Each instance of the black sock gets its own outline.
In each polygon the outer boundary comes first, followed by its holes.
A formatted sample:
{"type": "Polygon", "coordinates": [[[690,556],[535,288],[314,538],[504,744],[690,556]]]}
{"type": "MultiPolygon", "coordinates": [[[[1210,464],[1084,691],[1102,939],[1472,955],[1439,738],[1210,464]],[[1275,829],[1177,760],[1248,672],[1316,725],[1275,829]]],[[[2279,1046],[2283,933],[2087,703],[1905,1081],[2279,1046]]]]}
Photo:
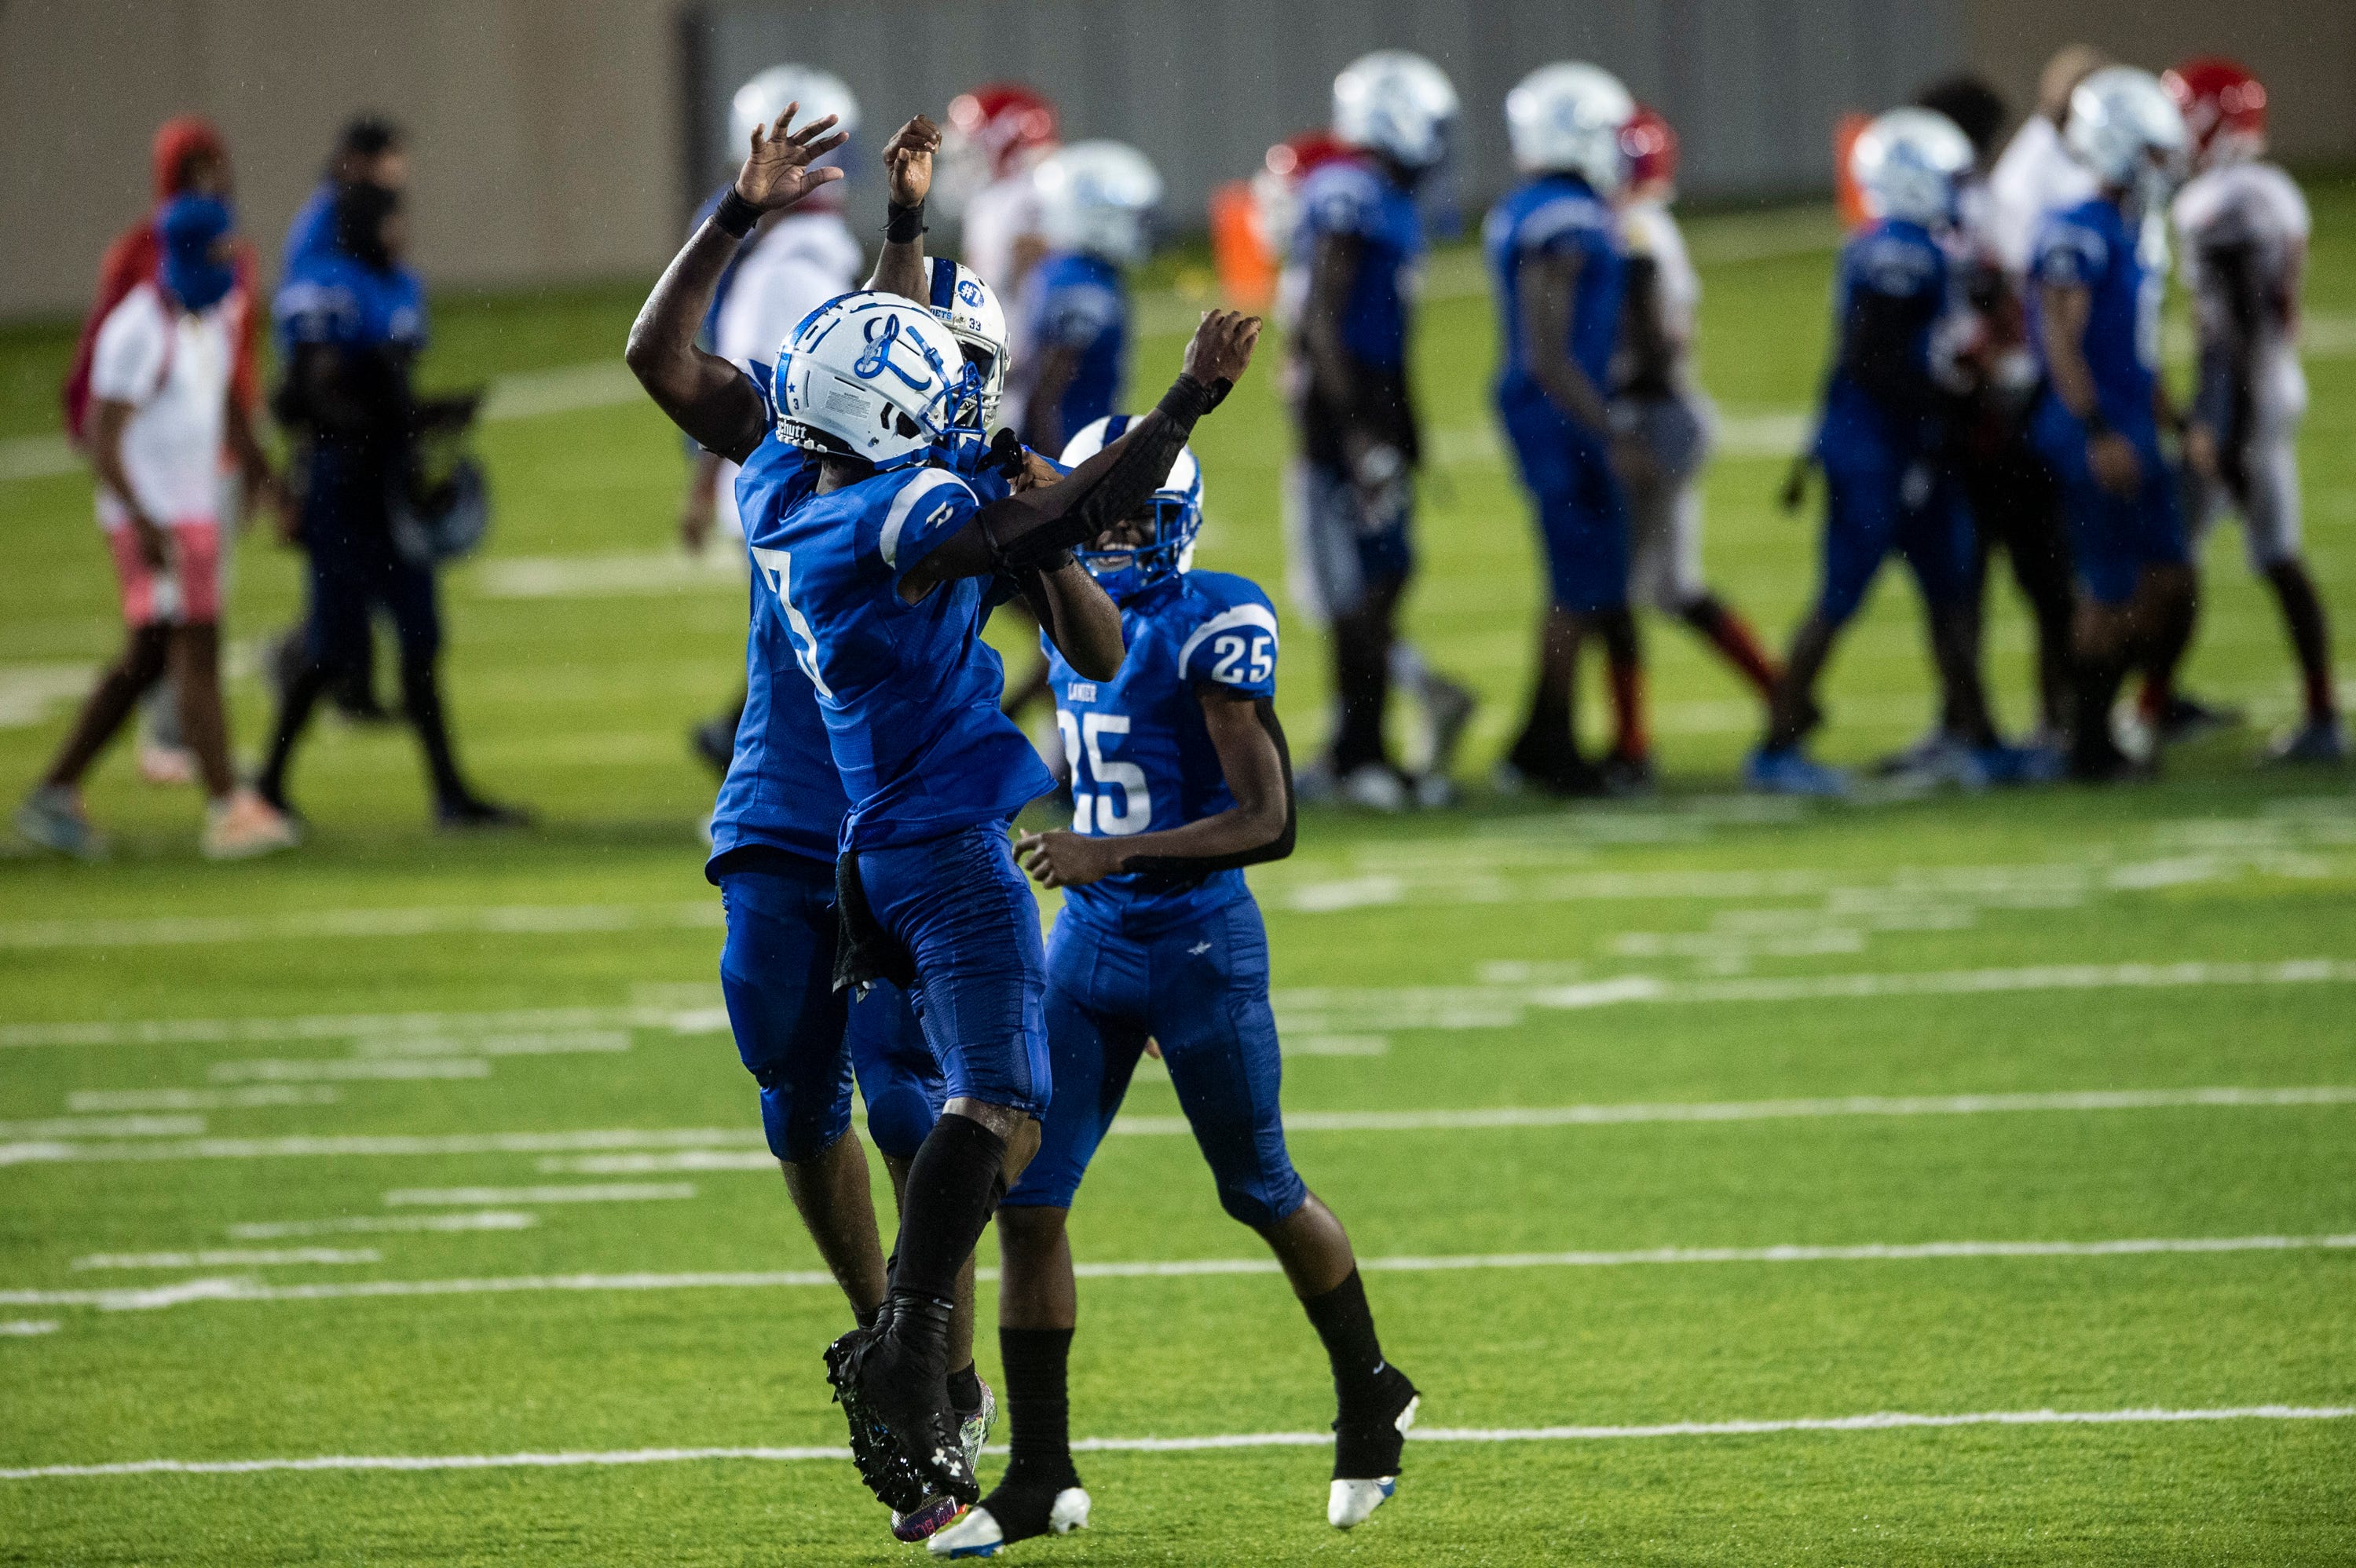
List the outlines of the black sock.
{"type": "Polygon", "coordinates": [[[914,1293],[945,1303],[953,1298],[959,1272],[975,1246],[1004,1187],[1001,1171],[1007,1140],[980,1122],[952,1112],[941,1115],[912,1161],[905,1182],[902,1222],[892,1280],[894,1294],[914,1293]]]}
{"type": "Polygon", "coordinates": [[[1001,1328],[999,1331],[1011,1427],[1011,1463],[1000,1487],[1046,1490],[1051,1504],[1053,1491],[1079,1484],[1069,1449],[1067,1364],[1074,1329],[1001,1328]]]}
{"type": "Polygon", "coordinates": [[[1359,1273],[1355,1267],[1343,1282],[1321,1296],[1302,1299],[1301,1305],[1327,1349],[1333,1373],[1340,1420],[1345,1424],[1372,1407],[1379,1394],[1384,1360],[1359,1273]]]}
{"type": "Polygon", "coordinates": [[[952,1406],[962,1414],[968,1414],[979,1409],[982,1402],[981,1383],[974,1364],[969,1361],[962,1369],[952,1371],[948,1376],[947,1384],[952,1406]]]}

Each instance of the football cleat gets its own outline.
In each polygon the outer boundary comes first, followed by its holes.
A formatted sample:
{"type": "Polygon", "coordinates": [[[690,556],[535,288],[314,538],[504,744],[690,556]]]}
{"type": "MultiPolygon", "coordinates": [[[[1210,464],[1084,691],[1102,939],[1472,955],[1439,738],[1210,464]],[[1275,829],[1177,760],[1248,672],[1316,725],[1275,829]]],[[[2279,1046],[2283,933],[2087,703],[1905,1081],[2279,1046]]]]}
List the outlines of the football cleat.
{"type": "MultiPolygon", "coordinates": [[[[927,1539],[958,1516],[961,1507],[953,1498],[937,1493],[911,1515],[894,1510],[891,1531],[900,1541],[913,1542],[927,1539]]],[[[959,1439],[969,1468],[976,1469],[998,1413],[994,1395],[986,1382],[981,1382],[981,1403],[969,1413],[960,1413],[959,1439]]]]}
{"type": "Polygon", "coordinates": [[[1644,796],[1657,793],[1658,785],[1654,763],[1649,756],[1633,756],[1615,751],[1603,759],[1600,770],[1605,793],[1615,798],[1644,796]]]}
{"type": "Polygon", "coordinates": [[[1044,1530],[1008,1536],[1008,1527],[992,1513],[986,1502],[969,1509],[961,1519],[933,1535],[926,1547],[932,1554],[946,1558],[992,1557],[1015,1541],[1037,1534],[1065,1535],[1087,1527],[1091,1506],[1090,1497],[1080,1486],[1058,1488],[1050,1503],[1044,1530]]]}
{"type": "Polygon", "coordinates": [[[892,1432],[872,1413],[862,1389],[859,1371],[878,1334],[874,1328],[859,1328],[836,1339],[824,1353],[828,1380],[847,1419],[852,1459],[863,1483],[896,1514],[915,1515],[927,1501],[927,1488],[903,1453],[892,1432]]]}
{"type": "Polygon", "coordinates": [[[1752,752],[1744,766],[1745,784],[1751,791],[1764,794],[1820,798],[1842,798],[1849,793],[1849,784],[1846,773],[1815,761],[1794,747],[1770,750],[1763,747],[1752,752]]]}
{"type": "Polygon", "coordinates": [[[90,822],[78,792],[63,786],[42,785],[29,793],[18,809],[15,820],[17,830],[26,838],[37,846],[86,861],[102,860],[108,853],[107,840],[90,822]]]}
{"type": "Polygon", "coordinates": [[[1369,1479],[1336,1479],[1331,1482],[1328,1508],[1329,1524],[1337,1529],[1349,1530],[1364,1522],[1383,1503],[1397,1492],[1397,1477],[1369,1479]]]}
{"type": "Polygon", "coordinates": [[[2245,716],[2241,709],[2227,705],[2206,703],[2180,694],[2170,697],[2151,725],[2161,745],[2183,745],[2244,724],[2245,716]]]}
{"type": "Polygon", "coordinates": [[[950,1303],[902,1293],[892,1297],[876,1328],[845,1336],[828,1353],[829,1374],[856,1434],[862,1426],[883,1436],[903,1461],[899,1473],[878,1477],[863,1463],[860,1470],[878,1497],[895,1511],[914,1515],[934,1494],[946,1494],[963,1506],[980,1500],[980,1491],[964,1446],[960,1417],[950,1403],[942,1363],[950,1303]]]}
{"type": "Polygon", "coordinates": [[[1454,761],[1465,732],[1478,706],[1478,696],[1458,682],[1435,674],[1427,677],[1423,691],[1429,745],[1426,774],[1445,778],[1452,772],[1454,761]]]}
{"type": "Polygon", "coordinates": [[[1336,1435],[1334,1473],[1329,1490],[1328,1519],[1333,1528],[1349,1530],[1362,1523],[1396,1492],[1406,1435],[1415,1425],[1421,1397],[1406,1375],[1391,1365],[1381,1371],[1382,1401],[1370,1419],[1334,1422],[1336,1435]]]}
{"type": "Polygon", "coordinates": [[[2038,744],[2017,746],[1999,744],[1973,751],[1970,757],[1985,786],[2000,788],[2048,784],[2057,782],[2066,773],[2066,757],[2058,750],[2038,744]]]}
{"type": "Polygon", "coordinates": [[[2308,720],[2273,744],[2262,759],[2262,765],[2334,765],[2348,761],[2348,749],[2340,721],[2336,718],[2308,720]]]}
{"type": "Polygon", "coordinates": [[[1376,762],[1359,765],[1339,778],[1336,784],[1339,798],[1346,804],[1386,814],[1396,814],[1408,810],[1414,802],[1408,787],[1393,769],[1376,762]]]}

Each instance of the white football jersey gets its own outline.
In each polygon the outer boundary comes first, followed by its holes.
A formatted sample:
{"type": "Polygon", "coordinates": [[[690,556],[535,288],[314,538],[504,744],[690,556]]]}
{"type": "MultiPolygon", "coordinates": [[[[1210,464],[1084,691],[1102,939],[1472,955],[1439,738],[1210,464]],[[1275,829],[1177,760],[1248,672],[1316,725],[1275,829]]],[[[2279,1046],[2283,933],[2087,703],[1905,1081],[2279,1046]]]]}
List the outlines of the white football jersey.
{"type": "Polygon", "coordinates": [[[2058,127],[2043,114],[2033,114],[2021,125],[1997,163],[1988,181],[1987,234],[2003,266],[2017,278],[2026,273],[2036,229],[2046,214],[2076,205],[2097,193],[2098,187],[2093,176],[2066,148],[2058,127]]]}
{"type": "Polygon", "coordinates": [[[1003,298],[1014,298],[1022,281],[1012,275],[1016,244],[1023,236],[1038,234],[1041,223],[1040,200],[1030,170],[1026,167],[990,183],[973,194],[962,216],[960,259],[1003,298]]]}
{"type": "Polygon", "coordinates": [[[2203,252],[2217,246],[2245,245],[2253,250],[2265,297],[2276,305],[2260,323],[2258,395],[2271,412],[2295,411],[2305,407],[2306,387],[2296,347],[2296,292],[2312,225],[2308,207],[2292,177],[2274,165],[2255,161],[2220,165],[2194,177],[2177,196],[2171,209],[2186,285],[2193,296],[2195,323],[2204,340],[2228,334],[2233,304],[2224,295],[2222,283],[2205,269],[2203,252]]]}
{"type": "Polygon", "coordinates": [[[1664,203],[1653,200],[1630,202],[1622,211],[1623,240],[1629,257],[1649,257],[1655,264],[1657,281],[1656,298],[1661,315],[1660,326],[1664,336],[1682,351],[1691,348],[1702,286],[1677,223],[1664,203]]]}
{"type": "MultiPolygon", "coordinates": [[[[766,228],[739,261],[713,327],[714,353],[740,366],[772,365],[802,319],[826,302],[858,286],[865,265],[862,250],[838,211],[793,211],[766,228]]],[[[737,464],[723,463],[718,477],[714,508],[718,521],[733,535],[742,535],[734,492],[737,464]]]]}

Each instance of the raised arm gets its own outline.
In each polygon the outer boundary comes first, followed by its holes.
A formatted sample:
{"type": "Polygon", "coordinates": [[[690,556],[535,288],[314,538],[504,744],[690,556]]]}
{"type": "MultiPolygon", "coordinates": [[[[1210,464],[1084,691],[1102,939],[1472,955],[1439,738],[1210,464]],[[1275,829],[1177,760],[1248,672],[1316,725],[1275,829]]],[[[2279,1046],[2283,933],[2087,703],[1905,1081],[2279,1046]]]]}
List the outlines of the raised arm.
{"type": "Polygon", "coordinates": [[[928,282],[924,251],[925,207],[933,176],[934,158],[942,140],[940,130],[928,117],[918,115],[904,124],[884,148],[883,158],[887,178],[888,211],[884,242],[866,288],[897,293],[921,304],[928,303],[928,282]]]}
{"type": "Polygon", "coordinates": [[[1207,682],[1196,688],[1205,722],[1235,805],[1226,810],[1171,829],[1122,837],[1079,835],[1065,831],[1024,835],[1017,846],[1017,857],[1044,887],[1080,886],[1122,872],[1140,872],[1179,880],[1195,880],[1220,870],[1285,858],[1293,848],[1296,826],[1295,800],[1287,742],[1269,699],[1207,682]]]}
{"type": "Polygon", "coordinates": [[[795,133],[789,126],[799,105],[791,103],[766,132],[755,128],[736,181],[719,207],[674,258],[643,306],[629,334],[624,359],[656,403],[686,434],[709,450],[740,462],[758,445],[766,430],[762,398],[739,368],[698,347],[694,340],[722,274],[741,241],[766,214],[790,208],[819,186],[843,177],[840,167],[809,168],[809,163],[844,142],[830,115],[795,133]]]}

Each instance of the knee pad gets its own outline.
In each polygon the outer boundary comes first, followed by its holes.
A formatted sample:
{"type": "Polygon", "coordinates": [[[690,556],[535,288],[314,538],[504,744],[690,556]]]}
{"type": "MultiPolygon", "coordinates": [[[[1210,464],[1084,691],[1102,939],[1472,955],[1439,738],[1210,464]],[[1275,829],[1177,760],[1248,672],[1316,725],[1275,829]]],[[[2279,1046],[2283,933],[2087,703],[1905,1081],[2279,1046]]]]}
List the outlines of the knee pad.
{"type": "Polygon", "coordinates": [[[1305,1202],[1308,1191],[1288,1161],[1279,1172],[1248,1184],[1221,1180],[1216,1188],[1221,1207],[1231,1218],[1254,1230],[1263,1232],[1289,1217],[1305,1202]]]}
{"type": "Polygon", "coordinates": [[[935,1123],[936,1115],[934,1105],[920,1088],[912,1083],[895,1083],[870,1099],[867,1105],[867,1125],[870,1139],[883,1155],[904,1161],[913,1158],[935,1123]]]}
{"type": "Polygon", "coordinates": [[[839,1096],[797,1094],[788,1082],[762,1083],[760,1099],[765,1135],[773,1156],[790,1163],[802,1163],[819,1156],[851,1129],[851,1108],[847,1082],[839,1096]]]}

